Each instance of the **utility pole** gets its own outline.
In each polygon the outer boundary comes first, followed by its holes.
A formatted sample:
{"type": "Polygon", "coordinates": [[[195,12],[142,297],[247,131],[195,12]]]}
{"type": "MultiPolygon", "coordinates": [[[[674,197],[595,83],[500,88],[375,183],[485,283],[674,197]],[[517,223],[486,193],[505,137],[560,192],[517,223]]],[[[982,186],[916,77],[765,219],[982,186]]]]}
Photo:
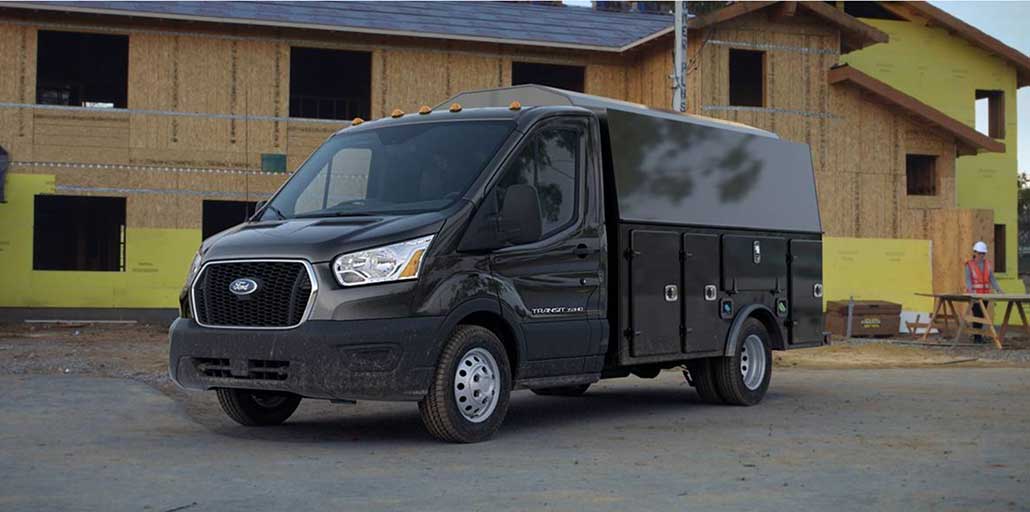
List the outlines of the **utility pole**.
{"type": "Polygon", "coordinates": [[[686,78],[687,66],[686,59],[688,43],[687,36],[687,26],[689,15],[686,1],[676,1],[674,11],[674,29],[675,33],[674,50],[674,67],[673,74],[669,76],[673,82],[672,109],[679,112],[686,112],[686,78]]]}

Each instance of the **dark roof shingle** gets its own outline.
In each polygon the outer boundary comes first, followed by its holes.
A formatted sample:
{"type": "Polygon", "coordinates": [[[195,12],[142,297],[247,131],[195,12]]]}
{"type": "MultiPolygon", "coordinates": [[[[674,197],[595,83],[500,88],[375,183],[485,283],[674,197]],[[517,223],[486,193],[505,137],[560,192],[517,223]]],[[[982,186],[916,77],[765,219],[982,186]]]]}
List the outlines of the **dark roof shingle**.
{"type": "Polygon", "coordinates": [[[451,39],[484,40],[510,43],[583,48],[608,51],[619,51],[651,36],[671,30],[673,17],[666,15],[599,11],[584,7],[535,5],[526,3],[492,2],[236,2],[124,2],[102,1],[95,2],[54,1],[50,2],[4,2],[0,5],[26,8],[93,12],[117,15],[177,18],[235,23],[286,26],[331,30],[393,34],[451,39]]]}

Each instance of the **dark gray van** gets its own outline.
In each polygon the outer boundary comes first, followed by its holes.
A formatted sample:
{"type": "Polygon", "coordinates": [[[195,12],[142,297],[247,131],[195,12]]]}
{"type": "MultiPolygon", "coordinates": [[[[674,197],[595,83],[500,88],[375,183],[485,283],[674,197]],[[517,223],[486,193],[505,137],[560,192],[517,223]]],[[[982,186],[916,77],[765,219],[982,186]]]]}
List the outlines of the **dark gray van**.
{"type": "Polygon", "coordinates": [[[599,379],[632,376],[654,378],[664,369],[683,367],[685,377],[707,402],[746,405],[759,403],[770,384],[772,351],[823,345],[820,221],[809,148],[751,128],[537,85],[463,93],[439,107],[350,126],[329,138],[249,221],[208,239],[201,246],[180,297],[181,313],[170,329],[170,374],[184,388],[215,390],[225,413],[243,425],[278,425],[293,413],[301,399],[416,401],[429,433],[447,441],[476,442],[492,436],[505,417],[511,390],[525,387],[543,395],[577,396],[599,379]]]}

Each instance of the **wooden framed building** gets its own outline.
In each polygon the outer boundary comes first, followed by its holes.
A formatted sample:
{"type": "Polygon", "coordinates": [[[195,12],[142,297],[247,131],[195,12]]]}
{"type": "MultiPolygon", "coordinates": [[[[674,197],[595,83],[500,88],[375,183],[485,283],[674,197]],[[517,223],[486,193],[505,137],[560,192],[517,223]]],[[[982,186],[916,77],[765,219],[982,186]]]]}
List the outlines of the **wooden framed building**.
{"type": "MultiPolygon", "coordinates": [[[[10,154],[5,203],[0,203],[0,263],[7,269],[0,284],[0,309],[61,308],[163,309],[173,307],[187,266],[203,235],[240,221],[254,202],[268,197],[319,143],[353,117],[381,117],[396,107],[408,111],[435,104],[460,91],[536,82],[668,109],[671,102],[672,18],[664,15],[600,12],[584,8],[504,3],[354,3],[299,5],[247,3],[0,3],[0,145],[10,154]],[[55,219],[81,219],[56,237],[55,219]],[[66,255],[48,262],[37,261],[43,252],[66,255]]],[[[964,256],[966,240],[992,239],[990,211],[956,208],[956,156],[1003,151],[1005,146],[906,93],[844,63],[855,50],[889,45],[887,33],[827,3],[757,2],[735,4],[690,22],[688,111],[750,124],[811,145],[817,174],[824,228],[830,240],[866,240],[848,247],[869,247],[870,268],[889,264],[896,245],[923,247],[939,272],[895,293],[906,293],[953,280],[952,262],[964,256]]]]}

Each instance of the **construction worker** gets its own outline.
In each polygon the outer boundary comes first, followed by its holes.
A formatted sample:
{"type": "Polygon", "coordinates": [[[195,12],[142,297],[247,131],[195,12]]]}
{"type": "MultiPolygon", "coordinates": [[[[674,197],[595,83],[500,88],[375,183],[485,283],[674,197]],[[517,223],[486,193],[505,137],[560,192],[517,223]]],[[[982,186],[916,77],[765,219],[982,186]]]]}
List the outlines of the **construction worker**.
{"type": "MultiPolygon", "coordinates": [[[[992,292],[1003,293],[994,275],[991,262],[986,257],[988,250],[987,243],[978,240],[973,247],[973,257],[965,264],[965,284],[967,293],[982,294],[987,294],[992,292]]],[[[981,308],[979,303],[973,303],[973,314],[982,317],[985,313],[981,308]]],[[[977,334],[974,337],[974,343],[985,343],[981,335],[977,334]]],[[[973,323],[973,328],[977,329],[981,328],[983,324],[973,323]]],[[[984,301],[985,307],[988,302],[984,301]]]]}

